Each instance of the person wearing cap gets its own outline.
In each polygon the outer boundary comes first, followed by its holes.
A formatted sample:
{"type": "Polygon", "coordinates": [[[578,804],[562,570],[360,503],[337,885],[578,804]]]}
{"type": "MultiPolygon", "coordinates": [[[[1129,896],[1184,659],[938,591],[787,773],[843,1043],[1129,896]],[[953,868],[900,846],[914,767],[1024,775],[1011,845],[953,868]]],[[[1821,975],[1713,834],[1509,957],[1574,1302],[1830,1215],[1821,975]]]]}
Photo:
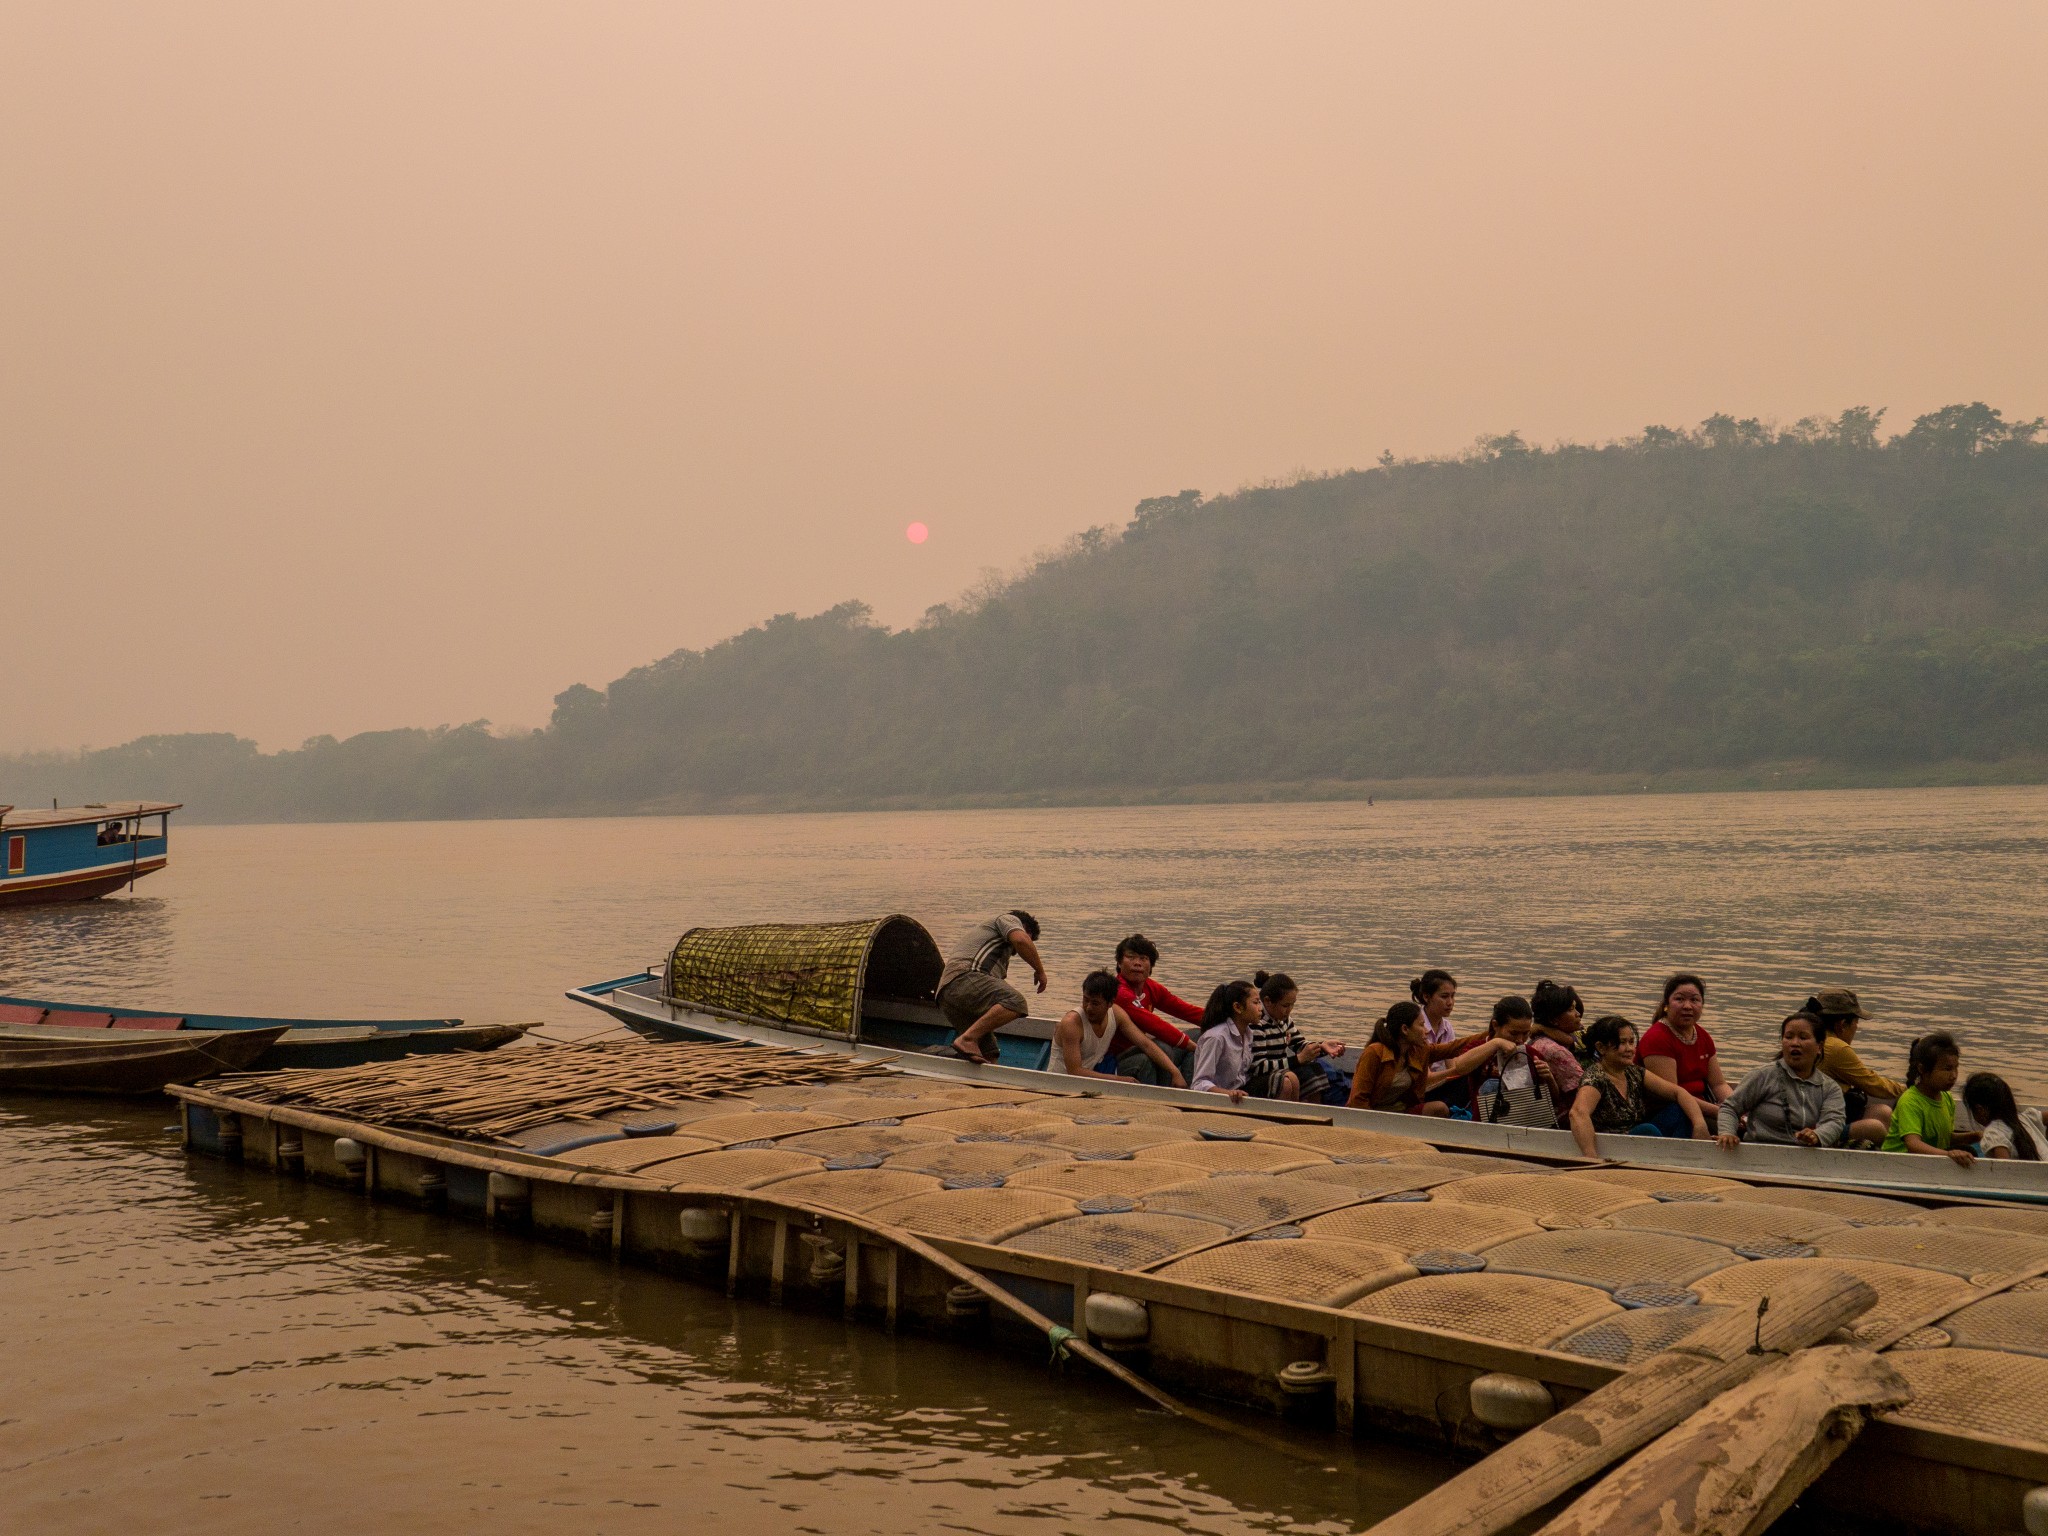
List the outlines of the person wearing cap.
{"type": "Polygon", "coordinates": [[[1847,988],[1823,988],[1812,994],[1803,1011],[1820,1016],[1825,1030],[1821,1069],[1843,1088],[1849,1122],[1848,1140],[1882,1141],[1888,1130],[1891,1113],[1906,1085],[1875,1072],[1864,1064],[1852,1044],[1864,1015],[1857,993],[1847,988]]]}

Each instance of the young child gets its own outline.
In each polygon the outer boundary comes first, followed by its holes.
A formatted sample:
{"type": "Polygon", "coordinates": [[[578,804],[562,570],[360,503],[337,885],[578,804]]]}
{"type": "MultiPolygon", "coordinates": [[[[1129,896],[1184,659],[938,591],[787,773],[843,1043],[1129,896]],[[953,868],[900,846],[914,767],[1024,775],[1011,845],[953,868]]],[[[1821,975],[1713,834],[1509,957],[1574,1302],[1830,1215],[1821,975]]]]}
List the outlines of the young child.
{"type": "Polygon", "coordinates": [[[1981,1129],[1977,1147],[1978,1155],[1992,1158],[2041,1161],[2048,1157],[2048,1130],[2038,1109],[2018,1106],[2008,1084],[1994,1073],[1977,1073],[1966,1082],[1963,1092],[1964,1106],[1981,1129]]]}
{"type": "Polygon", "coordinates": [[[1976,1160],[1969,1148],[1956,1144],[1955,1105],[1949,1094],[1959,1075],[1960,1049],[1953,1037],[1945,1032],[1936,1032],[1915,1039],[1910,1048],[1906,1086],[1895,1105],[1882,1150],[1946,1156],[1962,1167],[1969,1168],[1976,1160]]]}
{"type": "Polygon", "coordinates": [[[1308,1040],[1293,1022],[1293,1011],[1299,995],[1296,983],[1284,973],[1270,974],[1262,970],[1252,978],[1258,990],[1262,1017],[1253,1035],[1253,1059],[1246,1087],[1252,1096],[1316,1103],[1325,1102],[1329,1083],[1322,1060],[1343,1054],[1343,1041],[1308,1040]]]}
{"type": "Polygon", "coordinates": [[[1253,1030],[1260,1016],[1257,989],[1249,980],[1237,980],[1217,986],[1205,1008],[1195,1054],[1192,1086],[1195,1091],[1224,1095],[1234,1104],[1244,1101],[1253,1052],[1253,1030]]]}

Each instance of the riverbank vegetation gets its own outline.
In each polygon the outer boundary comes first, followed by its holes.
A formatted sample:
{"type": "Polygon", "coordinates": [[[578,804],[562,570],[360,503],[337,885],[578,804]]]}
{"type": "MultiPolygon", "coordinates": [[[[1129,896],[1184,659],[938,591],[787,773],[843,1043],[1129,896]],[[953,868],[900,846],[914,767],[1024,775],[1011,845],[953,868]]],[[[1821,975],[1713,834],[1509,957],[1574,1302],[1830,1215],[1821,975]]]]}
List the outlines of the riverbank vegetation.
{"type": "Polygon", "coordinates": [[[181,798],[205,819],[268,820],[495,816],[673,809],[1062,802],[1373,793],[1410,784],[1554,788],[1770,784],[1901,782],[2034,778],[2048,755],[2048,450],[2042,428],[1975,403],[1933,412],[1887,438],[1880,411],[1858,409],[1781,428],[1719,415],[1688,431],[1655,426],[1621,443],[1535,447],[1510,432],[1455,458],[1408,460],[1208,498],[1193,490],[1143,501],[1123,529],[1094,528],[1025,570],[891,632],[855,600],[808,618],[785,614],[702,651],[680,650],[599,688],[568,687],[544,730],[499,736],[485,723],[318,739],[274,755],[229,735],[157,736],[100,751],[0,759],[0,800],[181,798]]]}

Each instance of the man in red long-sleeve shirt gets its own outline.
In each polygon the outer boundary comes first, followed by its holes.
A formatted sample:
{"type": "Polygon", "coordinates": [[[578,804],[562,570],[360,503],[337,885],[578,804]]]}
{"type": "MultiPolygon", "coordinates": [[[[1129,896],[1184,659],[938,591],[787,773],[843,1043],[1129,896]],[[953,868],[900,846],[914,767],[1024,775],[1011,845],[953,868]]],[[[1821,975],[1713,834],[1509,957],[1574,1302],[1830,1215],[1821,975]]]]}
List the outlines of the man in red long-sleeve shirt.
{"type": "MultiPolygon", "coordinates": [[[[1157,947],[1142,934],[1134,934],[1120,942],[1116,949],[1117,1003],[1141,1030],[1157,1039],[1184,1075],[1192,1074],[1193,1040],[1162,1013],[1189,1024],[1200,1024],[1202,1009],[1181,999],[1150,976],[1159,954],[1157,947]]],[[[1158,1075],[1152,1062],[1141,1051],[1131,1050],[1119,1057],[1117,1071],[1140,1081],[1158,1083],[1158,1075]]]]}

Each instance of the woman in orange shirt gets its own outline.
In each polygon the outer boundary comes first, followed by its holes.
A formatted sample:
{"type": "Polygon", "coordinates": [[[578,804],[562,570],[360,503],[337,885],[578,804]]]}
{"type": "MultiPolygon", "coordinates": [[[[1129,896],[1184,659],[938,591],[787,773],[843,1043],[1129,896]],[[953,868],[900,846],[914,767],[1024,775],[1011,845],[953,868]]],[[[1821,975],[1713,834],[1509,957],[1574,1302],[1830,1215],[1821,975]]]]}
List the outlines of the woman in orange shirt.
{"type": "Polygon", "coordinates": [[[1347,1105],[1351,1107],[1446,1117],[1451,1112],[1444,1102],[1425,1098],[1429,1090],[1452,1078],[1464,1076],[1514,1048],[1509,1040],[1479,1035],[1431,1045],[1428,1038],[1429,1023],[1420,1005],[1411,1001],[1396,1004],[1375,1024],[1370,1042],[1361,1052],[1347,1105]]]}

